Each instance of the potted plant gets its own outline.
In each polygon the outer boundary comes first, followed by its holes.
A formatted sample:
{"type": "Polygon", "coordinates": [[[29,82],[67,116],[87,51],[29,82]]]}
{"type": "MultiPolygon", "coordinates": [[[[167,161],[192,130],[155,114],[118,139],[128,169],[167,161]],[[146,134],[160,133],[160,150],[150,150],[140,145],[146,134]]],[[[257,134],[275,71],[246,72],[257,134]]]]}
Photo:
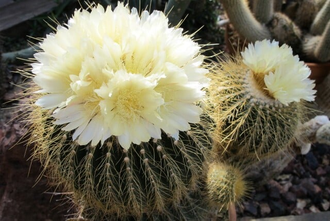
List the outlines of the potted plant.
{"type": "Polygon", "coordinates": [[[325,76],[329,73],[330,67],[330,43],[330,24],[329,20],[330,16],[330,0],[296,0],[283,2],[282,0],[273,0],[269,1],[255,0],[248,1],[240,0],[220,0],[223,6],[229,19],[232,29],[229,25],[226,31],[227,41],[226,41],[231,53],[234,52],[231,44],[236,41],[229,38],[233,36],[239,36],[241,43],[248,42],[252,42],[265,39],[273,39],[277,41],[281,44],[286,44],[292,47],[294,54],[299,55],[300,59],[305,61],[312,71],[311,78],[316,80],[316,84],[321,83],[325,76]],[[233,31],[236,33],[229,33],[233,31]]]}

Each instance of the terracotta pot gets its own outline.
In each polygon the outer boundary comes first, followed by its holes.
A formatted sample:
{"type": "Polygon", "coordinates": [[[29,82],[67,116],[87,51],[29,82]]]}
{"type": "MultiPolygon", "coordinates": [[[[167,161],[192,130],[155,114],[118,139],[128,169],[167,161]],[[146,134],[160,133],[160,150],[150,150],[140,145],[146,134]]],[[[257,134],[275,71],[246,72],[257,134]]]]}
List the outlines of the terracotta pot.
{"type": "Polygon", "coordinates": [[[311,69],[311,73],[310,78],[314,80],[315,80],[316,85],[321,84],[324,79],[326,76],[330,74],[330,62],[324,63],[313,63],[307,62],[306,65],[311,69]]]}

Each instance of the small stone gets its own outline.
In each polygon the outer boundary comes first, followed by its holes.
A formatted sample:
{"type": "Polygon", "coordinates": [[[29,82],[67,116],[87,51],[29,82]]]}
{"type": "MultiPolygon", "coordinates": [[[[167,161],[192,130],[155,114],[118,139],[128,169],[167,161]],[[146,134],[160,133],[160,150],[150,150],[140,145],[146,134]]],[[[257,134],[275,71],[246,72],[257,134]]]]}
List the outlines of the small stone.
{"type": "Polygon", "coordinates": [[[269,194],[268,192],[269,197],[273,198],[274,199],[280,199],[280,194],[279,189],[274,186],[270,186],[269,189],[269,194]]]}
{"type": "Polygon", "coordinates": [[[255,202],[249,201],[250,202],[245,202],[243,203],[244,207],[244,210],[254,216],[257,216],[258,214],[258,206],[255,202]]]}
{"type": "Polygon", "coordinates": [[[272,216],[281,216],[286,214],[286,211],[287,207],[283,202],[279,201],[270,201],[269,204],[270,207],[272,212],[272,216]]]}
{"type": "MultiPolygon", "coordinates": [[[[302,163],[299,163],[295,165],[295,167],[294,172],[300,177],[304,177],[304,176],[306,172],[304,168],[301,164],[302,163]]],[[[309,155],[308,153],[306,156],[309,155]]]]}
{"type": "Polygon", "coordinates": [[[324,211],[325,211],[329,210],[330,206],[330,204],[328,200],[324,199],[322,203],[321,204],[324,211]]]}
{"type": "Polygon", "coordinates": [[[291,215],[300,215],[304,214],[304,210],[299,208],[296,208],[291,211],[291,215]]]}
{"type": "Polygon", "coordinates": [[[312,153],[314,152],[310,152],[306,154],[305,157],[310,168],[314,170],[317,169],[317,168],[319,165],[318,161],[314,154],[312,153]]]}
{"type": "Polygon", "coordinates": [[[290,192],[291,191],[297,196],[295,197],[302,198],[306,197],[307,193],[307,191],[303,186],[299,185],[294,185],[290,188],[290,192]]]}
{"type": "Polygon", "coordinates": [[[263,217],[267,215],[271,212],[271,210],[268,204],[269,203],[260,203],[260,212],[262,217],[263,215],[263,217]]]}
{"type": "Polygon", "coordinates": [[[304,199],[297,199],[296,208],[300,209],[304,209],[308,203],[308,201],[304,199]]]}
{"type": "Polygon", "coordinates": [[[295,194],[291,192],[285,192],[287,193],[283,193],[282,196],[283,200],[285,203],[290,205],[291,204],[295,204],[297,200],[297,198],[295,194]]]}
{"type": "Polygon", "coordinates": [[[266,192],[259,192],[261,193],[256,193],[254,197],[254,200],[259,202],[263,200],[267,197],[266,192]]]}
{"type": "Polygon", "coordinates": [[[290,188],[292,185],[292,183],[290,182],[285,183],[282,187],[283,187],[283,192],[288,192],[290,188]]]}
{"type": "Polygon", "coordinates": [[[308,194],[312,195],[316,192],[315,189],[314,183],[313,183],[311,179],[305,178],[307,179],[304,179],[302,180],[300,185],[306,189],[308,193],[308,194]]]}
{"type": "Polygon", "coordinates": [[[327,173],[326,170],[325,171],[322,167],[318,167],[316,170],[316,174],[319,176],[322,176],[326,174],[327,173]]]}
{"type": "Polygon", "coordinates": [[[309,206],[309,210],[314,213],[317,213],[321,211],[314,205],[313,204],[310,208],[309,206]]]}
{"type": "Polygon", "coordinates": [[[327,174],[330,174],[330,165],[329,165],[325,167],[325,170],[327,174]]]}

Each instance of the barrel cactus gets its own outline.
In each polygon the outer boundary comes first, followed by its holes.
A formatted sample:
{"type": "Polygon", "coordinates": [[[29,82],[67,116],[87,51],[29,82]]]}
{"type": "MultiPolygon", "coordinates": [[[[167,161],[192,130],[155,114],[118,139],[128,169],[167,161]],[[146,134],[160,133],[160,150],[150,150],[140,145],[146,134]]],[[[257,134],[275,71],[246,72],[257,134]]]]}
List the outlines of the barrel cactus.
{"type": "Polygon", "coordinates": [[[326,62],[330,61],[329,45],[330,33],[330,24],[329,20],[330,14],[330,0],[303,0],[287,1],[284,3],[280,0],[272,0],[268,1],[256,0],[251,1],[241,0],[219,0],[223,5],[232,25],[241,37],[249,42],[253,42],[264,39],[275,40],[282,44],[286,44],[292,47],[295,54],[299,54],[300,58],[306,61],[317,62],[326,62]]]}
{"type": "Polygon", "coordinates": [[[34,156],[42,162],[46,172],[54,182],[73,194],[72,199],[81,209],[77,216],[92,220],[129,220],[133,219],[166,220],[178,218],[184,220],[204,220],[207,214],[206,203],[200,183],[206,178],[205,161],[211,141],[201,122],[202,109],[200,103],[205,94],[203,90],[209,82],[200,52],[201,47],[192,40],[192,36],[182,34],[183,30],[178,27],[169,28],[165,14],[158,11],[150,13],[146,11],[139,12],[120,3],[114,10],[110,6],[105,9],[99,5],[91,5],[89,10],[77,10],[65,26],[58,25],[56,32],[47,36],[39,43],[40,51],[35,54],[35,60],[32,64],[33,82],[31,87],[34,92],[30,97],[31,106],[28,120],[32,124],[30,141],[35,147],[34,156]]]}
{"type": "Polygon", "coordinates": [[[248,160],[250,157],[253,163],[257,158],[261,158],[277,152],[282,149],[287,147],[294,139],[295,133],[300,122],[305,122],[306,112],[308,109],[307,101],[313,101],[315,92],[313,89],[315,85],[308,77],[310,74],[310,70],[297,56],[293,56],[292,51],[287,45],[279,46],[279,43],[275,41],[264,40],[249,44],[247,49],[242,52],[242,56],[234,59],[228,59],[222,62],[212,70],[210,75],[211,81],[208,98],[209,102],[210,114],[215,123],[215,128],[212,135],[214,142],[214,151],[219,152],[222,157],[226,160],[234,159],[232,160],[239,162],[243,159],[248,160]]]}

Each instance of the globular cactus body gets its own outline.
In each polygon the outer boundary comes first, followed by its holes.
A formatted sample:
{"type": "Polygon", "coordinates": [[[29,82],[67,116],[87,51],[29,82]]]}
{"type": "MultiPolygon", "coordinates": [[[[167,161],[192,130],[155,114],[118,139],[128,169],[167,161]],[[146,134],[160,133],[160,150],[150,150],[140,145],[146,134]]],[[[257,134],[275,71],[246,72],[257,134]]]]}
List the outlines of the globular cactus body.
{"type": "Polygon", "coordinates": [[[40,44],[40,51],[36,55],[32,64],[33,82],[31,88],[35,96],[29,97],[31,104],[31,113],[28,119],[33,125],[30,132],[34,135],[30,140],[35,146],[35,157],[41,161],[46,171],[56,184],[64,186],[64,190],[72,194],[74,202],[82,209],[77,213],[85,218],[93,220],[121,220],[160,219],[169,220],[176,216],[183,221],[191,218],[202,221],[206,210],[200,208],[207,206],[202,199],[200,205],[196,206],[195,196],[200,194],[201,189],[199,185],[205,175],[203,167],[207,150],[211,147],[207,133],[200,124],[202,111],[200,104],[205,94],[202,88],[207,87],[209,80],[205,75],[208,71],[203,64],[204,57],[200,53],[201,47],[188,36],[184,35],[180,27],[169,27],[168,19],[163,12],[157,11],[150,13],[145,10],[140,12],[135,8],[130,8],[119,2],[115,8],[91,4],[89,10],[77,10],[65,26],[59,25],[55,33],[49,34],[40,44]]]}
{"type": "Polygon", "coordinates": [[[215,161],[211,164],[208,171],[207,178],[207,187],[208,195],[211,201],[220,207],[220,208],[227,209],[226,207],[231,204],[236,204],[240,202],[247,193],[249,191],[248,184],[244,179],[243,173],[240,169],[236,167],[231,165],[227,165],[224,163],[215,161]]]}
{"type": "Polygon", "coordinates": [[[285,147],[292,142],[294,133],[299,121],[302,116],[302,105],[299,103],[292,103],[287,106],[269,96],[265,90],[259,84],[253,73],[242,63],[238,61],[226,61],[213,75],[212,83],[210,93],[210,97],[213,99],[212,104],[212,109],[214,109],[213,117],[216,122],[215,136],[214,141],[218,141],[214,147],[217,151],[223,152],[226,157],[243,156],[247,158],[256,156],[261,157],[272,154],[285,147]]]}
{"type": "MultiPolygon", "coordinates": [[[[61,130],[62,126],[52,126],[52,118],[41,117],[44,113],[40,110],[39,121],[36,115],[38,111],[34,110],[34,135],[40,138],[36,142],[35,157],[39,158],[54,181],[69,191],[73,191],[73,198],[78,200],[84,208],[82,216],[94,220],[101,220],[105,217],[109,220],[128,220],[131,216],[140,219],[144,217],[164,217],[169,220],[173,215],[185,220],[189,215],[195,218],[190,220],[203,220],[206,214],[202,207],[208,204],[204,202],[201,206],[196,206],[196,200],[188,194],[199,194],[200,190],[198,186],[205,174],[203,171],[205,158],[207,154],[206,143],[208,138],[206,133],[202,133],[201,126],[192,125],[192,131],[186,132],[180,132],[180,139],[176,141],[163,132],[162,139],[152,139],[148,142],[143,142],[139,145],[133,145],[127,150],[121,147],[115,137],[108,138],[103,145],[99,144],[95,146],[89,145],[80,145],[72,140],[72,133],[61,130]],[[183,214],[186,209],[186,215],[183,214]]],[[[202,196],[198,201],[203,202],[202,196]]]]}

